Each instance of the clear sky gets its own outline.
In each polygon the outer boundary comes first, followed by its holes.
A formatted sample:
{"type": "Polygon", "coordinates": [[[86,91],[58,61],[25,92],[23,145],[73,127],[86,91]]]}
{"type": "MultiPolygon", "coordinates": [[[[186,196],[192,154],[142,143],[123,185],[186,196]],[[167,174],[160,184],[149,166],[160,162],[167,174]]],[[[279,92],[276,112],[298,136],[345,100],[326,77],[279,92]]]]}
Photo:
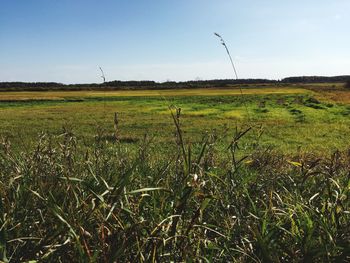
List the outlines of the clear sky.
{"type": "Polygon", "coordinates": [[[233,57],[240,78],[266,78],[279,79],[287,76],[304,75],[333,75],[350,74],[350,0],[344,0],[98,0],[0,0],[0,81],[51,81],[67,83],[84,83],[101,81],[98,65],[104,69],[107,80],[154,80],[158,81],[224,78],[234,78],[224,49],[212,32],[218,32],[224,37],[233,57]]]}

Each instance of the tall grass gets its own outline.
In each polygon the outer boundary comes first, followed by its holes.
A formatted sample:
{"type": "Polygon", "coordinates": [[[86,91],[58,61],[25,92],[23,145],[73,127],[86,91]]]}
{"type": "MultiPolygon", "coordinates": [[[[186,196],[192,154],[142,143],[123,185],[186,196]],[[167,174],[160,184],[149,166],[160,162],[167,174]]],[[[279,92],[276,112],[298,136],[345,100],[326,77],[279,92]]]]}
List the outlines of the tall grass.
{"type": "Polygon", "coordinates": [[[304,154],[292,157],[279,155],[268,149],[259,149],[257,136],[256,149],[248,155],[241,154],[241,139],[250,129],[236,130],[233,134],[231,144],[224,150],[218,146],[223,137],[214,131],[203,137],[202,143],[192,145],[187,143],[181,125],[181,109],[175,109],[172,114],[174,125],[174,141],[170,151],[163,151],[146,135],[134,151],[117,140],[106,140],[103,134],[96,136],[94,143],[87,148],[67,129],[57,137],[41,134],[35,149],[12,153],[10,141],[2,140],[0,155],[1,196],[0,209],[0,257],[5,262],[21,262],[31,260],[45,262],[219,262],[339,262],[350,260],[350,198],[350,160],[348,152],[336,152],[328,158],[319,158],[304,154]]]}

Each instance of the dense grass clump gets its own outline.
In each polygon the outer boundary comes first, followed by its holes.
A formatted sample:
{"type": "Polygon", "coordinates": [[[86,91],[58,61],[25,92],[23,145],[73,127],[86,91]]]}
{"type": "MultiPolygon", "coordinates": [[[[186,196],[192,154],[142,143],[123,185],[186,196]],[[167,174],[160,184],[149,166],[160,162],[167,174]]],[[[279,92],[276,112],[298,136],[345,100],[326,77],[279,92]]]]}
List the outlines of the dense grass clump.
{"type": "Polygon", "coordinates": [[[185,144],[180,124],[180,111],[173,115],[175,126],[174,142],[167,151],[162,151],[146,136],[133,151],[128,146],[117,141],[105,140],[103,135],[97,136],[93,144],[83,148],[72,132],[66,131],[55,139],[45,134],[41,135],[34,150],[12,152],[10,142],[3,139],[0,154],[1,197],[0,210],[0,256],[3,261],[20,262],[32,260],[48,262],[174,262],[188,261],[209,262],[298,262],[343,261],[350,260],[350,172],[350,158],[348,153],[335,152],[328,158],[317,158],[302,153],[291,158],[266,149],[259,149],[257,137],[256,148],[250,155],[242,155],[239,150],[240,139],[252,129],[236,130],[229,145],[224,149],[218,147],[221,137],[214,133],[204,137],[202,143],[194,145],[185,144]]]}

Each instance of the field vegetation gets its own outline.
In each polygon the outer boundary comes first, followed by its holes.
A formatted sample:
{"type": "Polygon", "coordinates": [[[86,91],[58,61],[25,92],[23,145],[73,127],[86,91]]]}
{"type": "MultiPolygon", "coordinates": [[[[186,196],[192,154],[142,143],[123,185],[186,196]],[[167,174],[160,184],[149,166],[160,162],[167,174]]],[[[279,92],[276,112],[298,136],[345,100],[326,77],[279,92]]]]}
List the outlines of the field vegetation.
{"type": "Polygon", "coordinates": [[[347,146],[344,142],[349,140],[350,93],[341,86],[324,85],[300,88],[296,86],[286,87],[260,87],[253,85],[243,89],[243,97],[238,89],[221,89],[217,88],[205,89],[159,90],[119,91],[80,91],[30,92],[3,92],[0,96],[0,134],[12,141],[15,146],[27,148],[32,145],[41,131],[56,134],[61,132],[63,127],[72,129],[79,139],[91,141],[98,130],[112,133],[114,113],[118,112],[121,134],[126,141],[139,141],[146,133],[157,140],[166,144],[172,137],[172,128],[169,110],[169,106],[174,105],[182,109],[183,117],[182,124],[189,142],[196,142],[201,139],[203,134],[213,129],[223,132],[231,130],[237,126],[263,126],[265,133],[260,144],[288,153],[296,153],[301,148],[306,151],[312,151],[316,153],[331,152],[338,148],[344,150],[347,146]]]}
{"type": "Polygon", "coordinates": [[[5,262],[262,262],[350,262],[350,172],[349,138],[350,93],[343,84],[291,85],[286,87],[249,85],[242,90],[215,88],[208,89],[109,91],[4,92],[0,94],[0,177],[0,258],[5,262]]]}

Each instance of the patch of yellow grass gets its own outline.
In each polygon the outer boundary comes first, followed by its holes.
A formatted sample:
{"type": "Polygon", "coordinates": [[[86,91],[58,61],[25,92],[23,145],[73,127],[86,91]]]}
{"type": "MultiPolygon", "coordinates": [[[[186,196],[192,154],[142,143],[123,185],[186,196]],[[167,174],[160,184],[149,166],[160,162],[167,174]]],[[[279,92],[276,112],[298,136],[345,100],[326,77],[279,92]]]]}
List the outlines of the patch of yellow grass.
{"type": "Polygon", "coordinates": [[[224,115],[221,115],[227,118],[229,118],[242,119],[244,117],[241,111],[239,110],[231,110],[233,111],[228,111],[222,114],[224,115]]]}
{"type": "Polygon", "coordinates": [[[220,111],[217,109],[203,109],[205,110],[190,111],[186,111],[185,113],[186,115],[199,116],[204,116],[212,114],[216,114],[220,111]]]}

